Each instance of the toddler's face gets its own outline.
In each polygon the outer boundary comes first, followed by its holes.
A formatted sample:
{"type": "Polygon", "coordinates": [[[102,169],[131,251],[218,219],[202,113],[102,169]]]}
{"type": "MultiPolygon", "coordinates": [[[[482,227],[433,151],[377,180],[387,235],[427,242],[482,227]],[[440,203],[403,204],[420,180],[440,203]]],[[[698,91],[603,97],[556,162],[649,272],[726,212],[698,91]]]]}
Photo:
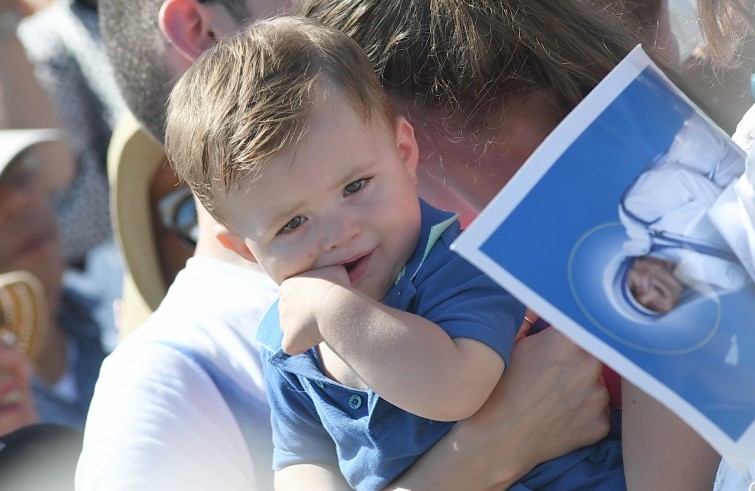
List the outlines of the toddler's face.
{"type": "Polygon", "coordinates": [[[636,300],[645,307],[655,312],[666,313],[670,311],[678,304],[682,290],[682,283],[672,274],[673,264],[658,258],[649,257],[635,259],[628,273],[627,280],[629,284],[630,291],[636,300]]]}
{"type": "Polygon", "coordinates": [[[250,188],[243,186],[229,195],[223,204],[229,226],[264,270],[278,283],[303,272],[328,266],[343,265],[347,271],[352,285],[376,300],[381,299],[413,251],[417,241],[420,224],[419,206],[415,190],[417,149],[411,126],[401,118],[390,130],[382,124],[365,125],[344,95],[331,90],[326,100],[311,115],[308,133],[301,141],[282,152],[270,161],[250,188]]]}

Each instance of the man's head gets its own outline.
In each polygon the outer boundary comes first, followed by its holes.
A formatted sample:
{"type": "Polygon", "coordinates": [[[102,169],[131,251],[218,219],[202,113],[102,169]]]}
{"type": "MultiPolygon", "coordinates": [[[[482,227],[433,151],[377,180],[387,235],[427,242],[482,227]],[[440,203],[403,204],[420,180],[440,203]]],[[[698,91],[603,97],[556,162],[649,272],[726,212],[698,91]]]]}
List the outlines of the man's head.
{"type": "Polygon", "coordinates": [[[674,265],[668,261],[660,258],[649,256],[645,256],[632,259],[626,277],[627,286],[631,295],[639,304],[653,312],[664,314],[670,312],[679,302],[683,288],[682,284],[673,274],[674,265]]]}
{"type": "MultiPolygon", "coordinates": [[[[282,10],[288,1],[279,0],[99,0],[99,14],[103,40],[120,89],[132,113],[161,146],[163,140],[165,111],[168,95],[175,81],[195,60],[201,53],[218,39],[231,35],[246,22],[282,10]]],[[[197,227],[201,244],[197,248],[217,257],[219,247],[214,239],[212,221],[203,210],[198,210],[200,216],[189,216],[191,202],[175,199],[180,184],[169,165],[161,158],[161,149],[145,142],[131,121],[124,121],[120,137],[116,130],[117,153],[111,145],[110,166],[118,168],[118,172],[109,173],[118,180],[112,184],[115,196],[114,213],[118,230],[123,223],[139,224],[144,226],[128,232],[131,239],[146,241],[142,246],[153,260],[146,265],[128,263],[129,271],[139,270],[151,272],[147,277],[153,279],[145,284],[134,276],[138,295],[129,294],[126,288],[125,301],[132,304],[147,304],[153,310],[164,295],[166,288],[194,251],[193,239],[194,225],[201,221],[206,225],[197,227]],[[140,193],[144,202],[134,205],[132,195],[117,194],[120,188],[130,189],[135,180],[131,178],[131,169],[135,173],[140,187],[148,190],[146,195],[140,193]],[[151,161],[128,170],[134,159],[142,158],[146,147],[151,161]],[[161,270],[158,274],[149,264],[161,270]]],[[[125,249],[121,236],[121,248],[125,249]]]]}
{"type": "Polygon", "coordinates": [[[166,129],[166,150],[179,176],[188,182],[207,210],[230,230],[223,242],[246,259],[254,260],[278,282],[307,270],[342,264],[352,274],[352,281],[373,297],[380,298],[413,250],[419,227],[419,207],[415,192],[417,149],[411,125],[395,115],[361,48],[342,32],[299,18],[280,18],[256,23],[238,35],[211,48],[176,85],[170,99],[166,129]]]}
{"type": "Polygon", "coordinates": [[[69,161],[59,157],[67,154],[58,133],[52,130],[1,130],[0,135],[0,273],[15,271],[28,271],[40,280],[52,305],[56,305],[64,266],[59,233],[55,216],[47,201],[50,193],[64,186],[72,175],[72,168],[64,169],[69,161]]]}
{"type": "Polygon", "coordinates": [[[99,11],[103,39],[115,74],[117,83],[131,111],[160,142],[163,138],[165,106],[168,96],[175,80],[200,54],[216,40],[233,34],[245,21],[276,12],[284,2],[277,0],[99,0],[99,11]]]}

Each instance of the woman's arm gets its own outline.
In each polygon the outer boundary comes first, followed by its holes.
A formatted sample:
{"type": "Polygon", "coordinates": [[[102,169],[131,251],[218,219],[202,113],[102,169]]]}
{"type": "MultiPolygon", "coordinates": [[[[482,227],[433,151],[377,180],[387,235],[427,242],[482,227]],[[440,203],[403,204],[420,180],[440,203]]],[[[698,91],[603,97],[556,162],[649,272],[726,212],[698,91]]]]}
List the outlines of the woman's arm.
{"type": "Polygon", "coordinates": [[[451,431],[388,488],[390,489],[477,490],[504,489],[512,485],[538,464],[595,442],[607,434],[609,429],[608,392],[600,383],[601,363],[551,328],[516,343],[510,364],[490,398],[478,413],[456,424],[451,431]]]}
{"type": "Polygon", "coordinates": [[[633,385],[623,379],[622,384],[622,443],[625,473],[628,490],[644,490],[669,489],[711,491],[720,457],[704,440],[680,419],[661,404],[633,385]]]}

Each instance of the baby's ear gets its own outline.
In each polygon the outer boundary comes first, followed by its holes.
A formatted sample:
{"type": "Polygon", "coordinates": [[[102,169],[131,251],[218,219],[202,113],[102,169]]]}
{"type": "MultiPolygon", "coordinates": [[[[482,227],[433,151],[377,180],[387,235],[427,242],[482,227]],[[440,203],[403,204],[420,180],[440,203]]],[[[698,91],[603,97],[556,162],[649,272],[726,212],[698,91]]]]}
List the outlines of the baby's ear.
{"type": "Polygon", "coordinates": [[[217,224],[215,228],[215,237],[225,248],[233,252],[249,262],[257,262],[253,254],[242,238],[236,234],[230,231],[224,225],[217,224]]]}
{"type": "Polygon", "coordinates": [[[418,143],[417,145],[413,127],[403,115],[396,118],[396,142],[399,155],[413,179],[416,185],[417,177],[417,168],[419,156],[418,143]]]}

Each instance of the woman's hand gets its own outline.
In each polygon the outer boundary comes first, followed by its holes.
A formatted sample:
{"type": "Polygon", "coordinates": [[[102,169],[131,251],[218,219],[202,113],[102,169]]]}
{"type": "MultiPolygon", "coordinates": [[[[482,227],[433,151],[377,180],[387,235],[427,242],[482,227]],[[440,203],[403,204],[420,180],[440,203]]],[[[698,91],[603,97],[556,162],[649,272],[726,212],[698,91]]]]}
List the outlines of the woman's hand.
{"type": "Polygon", "coordinates": [[[450,432],[394,483],[397,489],[462,489],[471,490],[502,489],[512,485],[538,464],[597,441],[606,435],[610,428],[607,391],[600,382],[602,364],[551,327],[528,337],[516,344],[509,365],[493,393],[483,407],[473,416],[456,424],[450,432]]]}

